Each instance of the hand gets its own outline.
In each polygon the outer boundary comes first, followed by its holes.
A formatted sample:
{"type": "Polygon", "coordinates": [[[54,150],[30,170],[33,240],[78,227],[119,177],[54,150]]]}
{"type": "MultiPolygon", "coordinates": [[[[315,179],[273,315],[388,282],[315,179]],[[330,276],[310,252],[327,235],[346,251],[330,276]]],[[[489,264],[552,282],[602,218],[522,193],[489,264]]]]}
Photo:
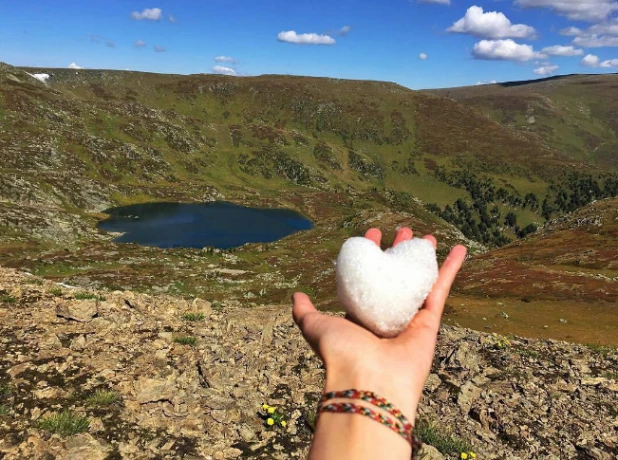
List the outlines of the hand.
{"type": "MultiPolygon", "coordinates": [[[[405,414],[410,421],[414,420],[425,382],[431,368],[443,309],[452,284],[465,258],[466,250],[465,246],[455,246],[440,269],[438,278],[420,311],[416,314],[406,330],[394,338],[380,338],[364,328],[347,319],[326,315],[318,312],[307,295],[302,293],[294,293],[293,317],[304,337],[325,364],[326,370],[325,392],[352,388],[372,391],[388,399],[405,414]]],[[[397,232],[393,246],[412,237],[412,231],[408,228],[401,228],[397,232]]],[[[365,237],[380,245],[381,232],[375,228],[367,231],[365,237]]],[[[433,235],[424,236],[436,247],[437,243],[433,235]]]]}

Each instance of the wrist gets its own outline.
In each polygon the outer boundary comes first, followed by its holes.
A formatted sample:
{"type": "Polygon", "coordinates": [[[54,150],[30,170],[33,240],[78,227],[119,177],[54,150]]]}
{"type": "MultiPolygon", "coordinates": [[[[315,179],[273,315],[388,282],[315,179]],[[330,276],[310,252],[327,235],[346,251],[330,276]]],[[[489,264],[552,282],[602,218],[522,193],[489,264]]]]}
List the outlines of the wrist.
{"type": "Polygon", "coordinates": [[[364,368],[354,365],[348,366],[326,366],[326,379],[323,392],[339,391],[351,389],[370,391],[381,397],[385,398],[401,411],[410,422],[414,423],[421,392],[416,392],[409,380],[398,378],[399,373],[393,375],[378,366],[370,369],[364,368]]]}

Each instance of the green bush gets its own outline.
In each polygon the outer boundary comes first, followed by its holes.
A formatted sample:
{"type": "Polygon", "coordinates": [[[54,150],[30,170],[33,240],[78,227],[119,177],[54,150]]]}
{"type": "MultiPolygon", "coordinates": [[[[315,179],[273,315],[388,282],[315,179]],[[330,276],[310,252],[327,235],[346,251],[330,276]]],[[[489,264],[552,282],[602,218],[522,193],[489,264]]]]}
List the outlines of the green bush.
{"type": "Polygon", "coordinates": [[[190,322],[200,321],[204,320],[205,316],[203,313],[186,313],[181,317],[186,321],[192,321],[190,322]]]}
{"type": "Polygon", "coordinates": [[[112,390],[97,390],[94,394],[87,398],[87,403],[92,406],[103,406],[110,405],[120,400],[120,394],[112,390]]]}
{"type": "Polygon", "coordinates": [[[62,412],[45,417],[38,424],[39,428],[52,433],[56,433],[62,436],[68,436],[87,431],[89,427],[89,417],[81,416],[70,410],[64,410],[62,412]]]}
{"type": "Polygon", "coordinates": [[[190,336],[180,336],[175,338],[174,337],[174,342],[177,343],[184,345],[188,345],[192,346],[196,344],[197,340],[196,337],[190,336]]]}

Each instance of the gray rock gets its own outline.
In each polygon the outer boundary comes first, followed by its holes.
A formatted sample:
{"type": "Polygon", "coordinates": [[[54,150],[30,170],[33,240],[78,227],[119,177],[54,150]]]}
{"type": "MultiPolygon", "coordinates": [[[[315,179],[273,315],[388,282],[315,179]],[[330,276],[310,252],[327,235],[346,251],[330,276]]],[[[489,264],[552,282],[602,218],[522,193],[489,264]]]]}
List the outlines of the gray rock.
{"type": "Polygon", "coordinates": [[[136,398],[139,404],[143,404],[151,402],[164,401],[171,401],[177,390],[171,385],[169,381],[162,379],[141,378],[135,384],[135,388],[137,392],[136,398]]]}
{"type": "Polygon", "coordinates": [[[106,443],[98,440],[89,434],[85,433],[72,436],[65,442],[66,454],[63,458],[67,460],[82,460],[86,459],[91,460],[104,460],[112,450],[112,447],[106,443]]]}
{"type": "Polygon", "coordinates": [[[470,382],[466,382],[460,389],[457,399],[457,403],[461,409],[463,413],[467,414],[469,412],[472,405],[478,398],[482,390],[470,382]]]}
{"type": "Polygon", "coordinates": [[[56,315],[63,318],[80,322],[90,322],[98,313],[98,300],[72,300],[70,301],[65,301],[58,304],[56,308],[56,315]]]}
{"type": "Polygon", "coordinates": [[[76,351],[80,351],[86,348],[86,338],[84,335],[80,335],[74,338],[73,338],[69,346],[70,349],[76,351]]]}
{"type": "Polygon", "coordinates": [[[424,460],[446,460],[442,453],[439,452],[436,448],[432,446],[424,443],[418,455],[418,458],[424,460]]]}

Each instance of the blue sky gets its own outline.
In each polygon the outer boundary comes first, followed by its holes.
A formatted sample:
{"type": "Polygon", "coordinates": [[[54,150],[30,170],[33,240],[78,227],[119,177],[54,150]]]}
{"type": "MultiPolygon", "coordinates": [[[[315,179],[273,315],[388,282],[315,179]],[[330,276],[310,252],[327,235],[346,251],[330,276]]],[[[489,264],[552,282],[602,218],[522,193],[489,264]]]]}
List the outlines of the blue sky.
{"type": "Polygon", "coordinates": [[[468,85],[484,82],[531,79],[557,74],[618,72],[618,0],[505,0],[501,1],[447,0],[313,0],[309,1],[271,0],[147,0],[31,0],[27,2],[11,1],[0,2],[0,61],[19,66],[107,68],[170,73],[224,73],[240,75],[289,74],[393,81],[414,89],[468,85]]]}

